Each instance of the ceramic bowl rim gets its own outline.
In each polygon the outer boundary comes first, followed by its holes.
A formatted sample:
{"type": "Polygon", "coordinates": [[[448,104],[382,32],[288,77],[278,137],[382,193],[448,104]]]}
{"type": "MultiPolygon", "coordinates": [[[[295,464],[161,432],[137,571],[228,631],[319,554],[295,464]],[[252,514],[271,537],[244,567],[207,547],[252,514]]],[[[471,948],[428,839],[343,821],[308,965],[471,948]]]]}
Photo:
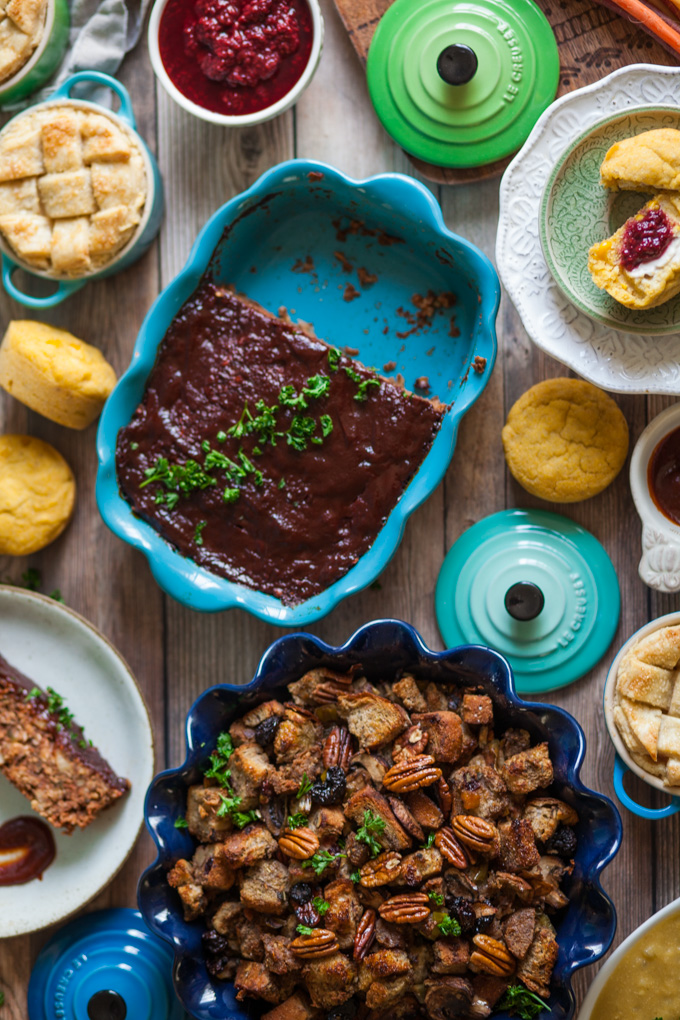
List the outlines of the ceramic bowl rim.
{"type": "Polygon", "coordinates": [[[605,723],[610,738],[619,757],[632,772],[648,785],[671,797],[680,797],[680,788],[666,786],[661,779],[647,772],[632,759],[616,726],[613,716],[616,679],[620,663],[623,657],[636,643],[649,634],[668,626],[676,626],[680,624],[680,610],[657,618],[643,625],[633,633],[619,649],[608,670],[604,685],[603,700],[605,723]]]}
{"type": "Polygon", "coordinates": [[[625,954],[644,934],[662,920],[680,911],[680,896],[659,910],[633,930],[614,951],[601,967],[590,985],[577,1016],[575,1020],[590,1020],[592,1012],[601,991],[612,972],[625,954]]]}
{"type": "MultiPolygon", "coordinates": [[[[61,95],[37,103],[19,111],[0,129],[0,137],[20,118],[50,107],[65,106],[94,111],[111,119],[117,127],[133,140],[143,159],[147,186],[144,206],[141,218],[134,232],[126,244],[107,262],[90,271],[74,276],[57,275],[49,271],[32,266],[19,256],[0,233],[0,253],[17,268],[53,283],[71,285],[85,283],[111,271],[124,257],[128,256],[141,237],[148,224],[156,198],[156,178],[150,154],[144,141],[136,128],[117,112],[89,100],[75,99],[65,95],[61,95]]],[[[63,85],[69,83],[67,78],[63,85]]]]}
{"type": "Polygon", "coordinates": [[[155,0],[150,16],[147,37],[149,54],[154,74],[168,95],[185,111],[207,122],[228,127],[251,126],[265,122],[281,114],[294,105],[311,82],[318,67],[323,47],[324,33],[324,23],[319,0],[305,0],[311,12],[313,29],[312,46],[308,61],[300,77],[286,94],[274,103],[267,107],[249,114],[235,115],[227,115],[212,111],[195,103],[183,94],[175,84],[165,68],[160,54],[159,39],[160,20],[169,0],[155,0]]]}
{"type": "MultiPolygon", "coordinates": [[[[540,203],[538,220],[540,245],[548,268],[555,282],[567,299],[585,315],[605,326],[626,333],[635,333],[643,335],[666,335],[678,332],[680,328],[680,310],[678,323],[658,327],[648,326],[619,322],[588,307],[582,300],[578,292],[574,291],[563,277],[553,258],[551,244],[551,232],[548,225],[554,187],[566,163],[575,151],[591,136],[608,124],[625,117],[657,112],[669,112],[678,116],[678,109],[670,105],[655,105],[631,107],[604,117],[574,139],[559,156],[545,184],[540,203]]],[[[608,190],[602,187],[603,192],[608,190]]]]}
{"type": "Polygon", "coordinates": [[[633,449],[629,469],[629,479],[631,492],[636,510],[641,522],[657,530],[661,530],[672,536],[680,547],[680,527],[664,515],[655,504],[649,492],[647,480],[649,462],[656,446],[664,438],[680,426],[680,402],[676,402],[662,411],[649,422],[639,437],[633,449]]]}
{"type": "Polygon", "coordinates": [[[17,85],[32,71],[42,56],[50,40],[56,17],[56,0],[47,0],[47,4],[42,35],[38,44],[27,61],[11,77],[0,83],[0,101],[4,94],[17,85]]]}
{"type": "Polygon", "coordinates": [[[380,174],[358,181],[319,161],[296,159],[279,164],[264,173],[248,190],[233,197],[212,215],[198,235],[185,264],[152,305],[140,329],[130,363],[104,407],[97,433],[98,465],[96,495],[99,512],[112,532],[145,554],[157,582],[168,593],[191,608],[213,612],[238,607],[279,626],[304,626],[328,614],[341,600],[370,585],[386,566],[400,544],[406,522],[414,510],[434,492],[453,457],[459,420],[482,393],[491,374],[497,351],[495,324],[501,287],[492,263],[478,248],[446,228],[441,209],[432,194],[415,179],[399,174],[380,174]],[[262,194],[288,183],[304,184],[310,172],[321,173],[341,189],[384,204],[387,195],[407,205],[406,217],[426,227],[441,241],[452,245],[469,266],[480,298],[473,335],[477,338],[476,352],[488,361],[482,374],[470,371],[456,399],[449,407],[432,447],[385,521],[371,546],[349,571],[322,592],[291,608],[273,597],[210,573],[189,559],[181,557],[154,528],[135,516],[118,489],[115,467],[115,441],[117,433],[129,420],[119,409],[130,389],[142,393],[162,339],[156,323],[163,323],[163,333],[176,313],[175,304],[193,294],[227,226],[262,194]]]}
{"type": "MultiPolygon", "coordinates": [[[[535,717],[544,712],[561,717],[576,736],[578,745],[574,760],[569,762],[565,782],[576,796],[592,797],[608,809],[614,831],[613,841],[583,876],[607,904],[609,932],[603,952],[594,958],[583,962],[569,957],[565,962],[564,985],[571,1000],[571,1011],[567,1014],[573,1017],[574,999],[571,983],[573,974],[583,966],[592,964],[608,950],[616,930],[616,908],[611,898],[601,887],[601,874],[621,849],[622,825],[618,809],[609,797],[586,786],[580,775],[586,751],[585,735],[578,721],[562,708],[552,704],[525,701],[515,693],[512,669],[501,653],[482,645],[463,645],[441,651],[431,650],[415,627],[403,621],[390,618],[374,620],[359,627],[342,645],[332,646],[315,635],[299,631],[287,634],[274,641],[261,656],[252,679],[245,685],[217,684],[202,692],[192,704],[186,717],[184,746],[187,752],[183,763],[173,768],[166,769],[155,776],[147,793],[145,808],[145,821],[157,851],[156,860],[145,869],[140,878],[137,891],[139,908],[148,927],[172,946],[175,956],[175,987],[179,995],[180,963],[192,954],[179,946],[168,934],[158,929],[152,917],[146,916],[143,890],[148,878],[165,871],[164,862],[167,857],[167,848],[162,838],[151,823],[150,816],[155,789],[170,779],[182,780],[183,774],[191,769],[202,748],[191,745],[193,721],[216,691],[245,696],[266,687],[268,672],[284,665],[287,649],[312,646],[324,658],[340,658],[361,649],[363,643],[382,631],[398,630],[401,639],[431,663],[435,664],[460,657],[480,655],[486,658],[492,673],[491,663],[495,663],[503,678],[496,688],[500,698],[505,698],[513,711],[521,710],[535,717]]],[[[177,919],[181,920],[181,911],[177,907],[177,919]]]]}
{"type": "MultiPolygon", "coordinates": [[[[127,679],[139,697],[147,727],[152,768],[155,768],[156,748],[154,733],[149,710],[145,697],[133,672],[124,656],[113,644],[91,621],[69,606],[41,593],[24,589],[8,584],[0,584],[0,595],[6,593],[20,599],[38,602],[57,615],[62,614],[70,617],[80,627],[90,635],[93,640],[105,646],[111,655],[118,660],[127,679]]],[[[132,855],[145,822],[144,810],[134,833],[130,833],[129,846],[119,863],[101,881],[97,888],[86,900],[71,908],[59,918],[29,929],[21,934],[30,934],[50,928],[57,924],[61,925],[79,913],[107,888],[120,872],[132,855]]],[[[0,936],[0,944],[4,937],[14,938],[18,935],[0,936]]]]}

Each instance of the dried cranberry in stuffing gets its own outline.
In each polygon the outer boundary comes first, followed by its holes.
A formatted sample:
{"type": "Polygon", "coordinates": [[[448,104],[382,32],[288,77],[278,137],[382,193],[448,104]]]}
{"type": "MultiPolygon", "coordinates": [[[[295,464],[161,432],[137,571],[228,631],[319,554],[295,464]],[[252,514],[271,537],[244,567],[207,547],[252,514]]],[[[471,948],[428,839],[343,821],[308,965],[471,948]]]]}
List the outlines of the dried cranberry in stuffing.
{"type": "Polygon", "coordinates": [[[226,937],[220,934],[216,930],[212,929],[204,932],[202,936],[202,943],[204,951],[206,955],[213,956],[220,954],[228,953],[228,941],[226,937]]]}
{"type": "Polygon", "coordinates": [[[272,742],[278,728],[280,721],[279,716],[273,715],[266,718],[256,726],[254,733],[255,740],[260,746],[264,747],[272,742]]]}
{"type": "Polygon", "coordinates": [[[463,897],[446,895],[445,900],[445,904],[452,916],[459,922],[462,935],[468,937],[475,933],[477,924],[477,917],[475,911],[470,902],[463,897]]]}
{"type": "Polygon", "coordinates": [[[289,900],[295,905],[300,905],[308,903],[312,899],[313,893],[313,888],[307,883],[301,882],[292,886],[289,893],[289,900]]]}
{"type": "Polygon", "coordinates": [[[568,826],[561,826],[545,844],[545,849],[548,854],[553,854],[568,859],[572,858],[576,851],[578,843],[577,837],[573,829],[568,826]]]}
{"type": "Polygon", "coordinates": [[[310,793],[312,801],[326,806],[341,803],[344,797],[346,790],[346,777],[344,771],[338,766],[332,766],[327,770],[325,782],[318,780],[312,786],[310,793]]]}
{"type": "Polygon", "coordinates": [[[315,927],[320,921],[320,916],[314,905],[310,902],[295,907],[295,913],[299,923],[311,927],[315,927]]]}
{"type": "Polygon", "coordinates": [[[351,999],[341,1005],[334,1007],[327,1015],[327,1020],[354,1020],[357,1012],[357,1007],[355,1001],[351,999]]]}

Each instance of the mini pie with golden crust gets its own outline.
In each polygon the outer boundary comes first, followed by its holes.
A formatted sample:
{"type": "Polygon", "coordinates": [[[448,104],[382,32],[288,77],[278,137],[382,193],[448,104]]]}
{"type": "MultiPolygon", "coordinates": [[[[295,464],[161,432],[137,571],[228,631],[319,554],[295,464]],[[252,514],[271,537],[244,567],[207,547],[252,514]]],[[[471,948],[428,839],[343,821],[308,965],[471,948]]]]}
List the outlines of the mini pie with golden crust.
{"type": "Polygon", "coordinates": [[[27,62],[43,37],[47,7],[47,0],[7,0],[0,4],[0,83],[5,82],[19,71],[27,62]]]}
{"type": "Polygon", "coordinates": [[[67,103],[50,104],[18,116],[0,135],[0,232],[21,263],[56,277],[79,277],[102,268],[130,241],[141,219],[147,195],[147,183],[143,156],[136,138],[106,115],[67,103]]]}
{"type": "Polygon", "coordinates": [[[680,626],[669,626],[650,633],[634,645],[622,658],[616,678],[614,721],[631,758],[644,770],[661,779],[670,787],[680,786],[680,626]]]}

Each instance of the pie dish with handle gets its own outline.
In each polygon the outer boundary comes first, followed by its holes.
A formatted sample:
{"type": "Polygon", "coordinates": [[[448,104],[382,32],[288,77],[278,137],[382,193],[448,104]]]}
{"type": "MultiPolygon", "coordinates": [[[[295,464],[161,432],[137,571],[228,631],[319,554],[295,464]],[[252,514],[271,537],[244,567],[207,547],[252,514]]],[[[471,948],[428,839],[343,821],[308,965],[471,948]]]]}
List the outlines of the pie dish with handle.
{"type": "MultiPolygon", "coordinates": [[[[261,1015],[262,1009],[251,1002],[237,1003],[232,983],[209,978],[200,947],[204,921],[185,923],[178,895],[167,885],[166,872],[179,858],[193,853],[194,841],[185,829],[175,829],[175,821],[185,813],[187,788],[200,780],[218,735],[249,706],[274,695],[309,670],[323,665],[340,672],[359,662],[368,677],[384,679],[387,671],[405,670],[430,681],[457,680],[481,685],[491,698],[502,726],[521,726],[530,731],[533,740],[548,740],[556,778],[550,789],[579,813],[578,842],[574,871],[563,887],[571,903],[555,920],[559,950],[546,1020],[571,1020],[575,1002],[570,980],[574,971],[599,959],[610,945],[616,926],[614,906],[600,886],[600,874],[620,848],[621,824],[617,810],[607,798],[584,787],[579,775],[585,752],[585,739],[579,724],[566,712],[554,706],[524,702],[515,695],[512,671],[503,656],[483,646],[463,646],[442,652],[432,652],[412,626],[396,620],[380,620],[362,626],[342,647],[331,647],[310,634],[298,633],[282,637],[266,649],[252,681],[246,685],[220,684],[202,693],[187,716],[187,757],[182,765],[157,775],[148,792],[145,809],[147,825],[158,850],[157,860],[142,876],[138,890],[139,907],[148,926],[175,949],[175,989],[187,1011],[200,1020],[244,1020],[261,1015]]],[[[507,1020],[508,1014],[500,1011],[493,1016],[507,1020]]]]}
{"type": "Polygon", "coordinates": [[[199,234],[183,271],[160,295],[142,325],[131,363],[106,404],[99,426],[97,500],[103,519],[118,536],[143,551],[160,586],[180,602],[201,612],[240,607],[265,620],[284,626],[304,626],[328,613],[340,600],[372,583],[389,562],[399,543],[408,517],[439,485],[453,454],[460,419],[482,392],[490,376],[496,353],[495,320],[499,299],[499,283],[491,263],[476,247],[446,229],[440,208],[429,191],[413,179],[391,173],[356,182],[326,164],[295,159],[269,170],[250,188],[217,211],[199,234]],[[347,573],[320,593],[295,606],[211,573],[177,552],[151,525],[136,516],[119,491],[114,460],[118,431],[129,423],[141,398],[166,330],[209,268],[216,282],[231,285],[272,312],[287,306],[292,317],[312,323],[319,338],[354,347],[362,363],[381,367],[390,363],[411,391],[417,379],[426,375],[432,393],[449,407],[428,454],[394,506],[370,548],[347,573]],[[404,316],[415,294],[454,292],[455,331],[448,315],[438,314],[425,329],[414,328],[404,316]],[[338,248],[355,266],[367,267],[377,279],[349,301],[346,296],[350,276],[337,256],[338,248]]]}

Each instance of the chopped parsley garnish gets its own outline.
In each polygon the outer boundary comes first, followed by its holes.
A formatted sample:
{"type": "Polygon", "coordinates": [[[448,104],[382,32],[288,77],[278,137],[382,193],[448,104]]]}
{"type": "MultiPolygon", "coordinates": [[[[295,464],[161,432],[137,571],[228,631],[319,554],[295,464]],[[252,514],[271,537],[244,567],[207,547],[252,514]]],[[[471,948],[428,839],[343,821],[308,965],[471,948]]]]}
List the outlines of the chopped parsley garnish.
{"type": "Polygon", "coordinates": [[[323,439],[330,435],[333,430],[333,421],[329,415],[322,415],[319,420],[322,429],[322,433],[323,439]]]}
{"type": "Polygon", "coordinates": [[[341,351],[336,347],[331,347],[328,351],[327,358],[329,369],[334,372],[338,370],[341,358],[341,351]]]}
{"type": "Polygon", "coordinates": [[[34,686],[30,691],[26,693],[26,698],[31,699],[41,696],[42,692],[39,688],[34,686]]]}
{"type": "Polygon", "coordinates": [[[240,489],[233,487],[226,487],[223,493],[223,500],[225,503],[232,504],[238,500],[240,496],[240,489]]]}
{"type": "Polygon", "coordinates": [[[70,739],[76,743],[82,749],[93,746],[92,740],[86,741],[80,726],[80,737],[78,732],[71,727],[75,716],[66,706],[64,699],[53,688],[48,686],[44,695],[39,687],[35,686],[24,694],[27,699],[45,698],[48,712],[52,715],[56,715],[58,720],[57,727],[59,731],[66,730],[70,739]]]}
{"type": "Polygon", "coordinates": [[[296,794],[297,800],[304,796],[311,791],[313,784],[309,779],[305,771],[296,794]]]}
{"type": "Polygon", "coordinates": [[[188,823],[184,817],[180,816],[175,821],[173,826],[177,829],[188,829],[188,823]]]}
{"type": "Polygon", "coordinates": [[[302,862],[302,868],[311,867],[317,876],[322,875],[328,866],[341,858],[346,857],[346,854],[342,853],[333,854],[326,850],[319,850],[310,858],[302,862]]]}
{"type": "Polygon", "coordinates": [[[301,924],[296,927],[296,931],[300,934],[305,935],[314,935],[315,929],[311,927],[301,924]]]}
{"type": "Polygon", "coordinates": [[[228,761],[234,750],[232,739],[229,733],[221,732],[217,739],[216,749],[210,756],[210,765],[204,772],[205,778],[211,778],[216,780],[220,786],[228,787],[228,781],[230,774],[228,767],[228,761]]]}
{"type": "Polygon", "coordinates": [[[194,535],[194,541],[197,546],[203,546],[203,540],[202,533],[205,527],[206,527],[207,521],[203,520],[198,522],[195,528],[194,535]]]}
{"type": "Polygon", "coordinates": [[[443,905],[444,901],[443,895],[435,891],[436,890],[432,890],[427,893],[429,899],[439,906],[443,905]]]}
{"type": "Polygon", "coordinates": [[[243,812],[238,810],[243,798],[234,794],[229,786],[229,794],[220,793],[221,803],[216,812],[218,817],[230,817],[238,829],[241,829],[251,822],[258,820],[259,816],[258,812],[254,810],[243,812]]]}
{"type": "Polygon", "coordinates": [[[441,920],[437,922],[437,926],[443,936],[457,936],[461,934],[461,927],[457,919],[453,918],[446,914],[441,920]]]}
{"type": "Polygon", "coordinates": [[[329,902],[323,899],[323,897],[318,896],[313,898],[312,902],[314,907],[319,915],[322,916],[327,912],[330,906],[329,902]]]}
{"type": "Polygon", "coordinates": [[[41,575],[40,571],[35,568],[28,568],[21,576],[23,585],[27,590],[34,591],[39,591],[42,581],[41,575]]]}
{"type": "Polygon", "coordinates": [[[496,1009],[504,1009],[520,1017],[524,1020],[534,1020],[542,1011],[550,1009],[548,1005],[543,999],[532,993],[521,984],[514,984],[507,989],[502,998],[498,1003],[496,1009]]]}
{"type": "Polygon", "coordinates": [[[281,477],[278,483],[278,489],[282,489],[285,488],[286,482],[285,483],[285,478],[281,477]]]}
{"type": "Polygon", "coordinates": [[[132,451],[136,451],[139,447],[139,443],[135,441],[131,441],[129,445],[130,450],[132,451]]]}
{"type": "Polygon", "coordinates": [[[308,409],[308,399],[318,399],[327,395],[330,385],[330,377],[318,374],[307,380],[299,395],[294,386],[290,384],[283,386],[279,394],[279,404],[292,409],[308,409]]]}
{"type": "Polygon", "coordinates": [[[221,430],[216,433],[216,441],[220,443],[226,442],[227,438],[227,433],[221,430]]]}
{"type": "Polygon", "coordinates": [[[376,837],[384,831],[386,824],[383,818],[375,814],[368,808],[364,813],[363,825],[356,831],[356,839],[367,844],[371,852],[372,857],[376,856],[381,852],[382,847],[379,841],[376,837]]]}
{"type": "Polygon", "coordinates": [[[356,383],[358,387],[357,392],[353,398],[361,403],[367,399],[369,387],[380,387],[380,379],[374,378],[362,379],[361,375],[355,370],[353,366],[344,366],[344,371],[351,380],[356,383]]]}
{"type": "Polygon", "coordinates": [[[434,832],[430,832],[427,837],[426,841],[423,845],[423,848],[431,848],[434,844],[436,833],[434,832]]]}
{"type": "Polygon", "coordinates": [[[65,600],[63,597],[59,588],[55,588],[49,593],[49,597],[54,600],[60,603],[64,604],[65,600]]]}
{"type": "Polygon", "coordinates": [[[3,1006],[5,1001],[5,997],[4,992],[0,991],[0,1006],[3,1006]]]}
{"type": "Polygon", "coordinates": [[[167,458],[158,458],[154,466],[144,470],[145,479],[140,485],[140,489],[152,483],[157,483],[163,486],[165,490],[159,489],[156,495],[156,503],[161,505],[165,504],[170,510],[175,507],[181,495],[188,495],[196,490],[202,490],[216,484],[216,479],[210,475],[193,459],[187,460],[185,464],[176,464],[170,465],[167,458]]]}
{"type": "Polygon", "coordinates": [[[307,817],[302,811],[295,814],[288,816],[287,827],[292,830],[305,826],[307,822],[307,817]]]}
{"type": "MultiPolygon", "coordinates": [[[[240,418],[238,422],[227,430],[227,435],[238,439],[242,438],[249,433],[252,420],[253,420],[247,402],[246,403],[240,418]]],[[[219,433],[217,439],[219,440],[219,433]]]]}
{"type": "Polygon", "coordinates": [[[361,878],[360,870],[355,870],[350,873],[350,878],[353,883],[359,883],[361,878]]]}
{"type": "Polygon", "coordinates": [[[280,437],[282,433],[276,432],[276,413],[279,406],[275,404],[270,406],[266,405],[264,401],[260,399],[256,403],[257,416],[251,420],[250,432],[257,434],[258,442],[265,446],[267,442],[274,446],[276,445],[276,438],[280,437]]]}
{"type": "Polygon", "coordinates": [[[330,380],[326,375],[317,374],[307,380],[307,384],[303,390],[303,394],[312,399],[318,399],[327,395],[330,385],[330,380]]]}
{"type": "Polygon", "coordinates": [[[315,442],[313,435],[316,429],[316,421],[312,417],[297,415],[292,419],[288,430],[286,434],[286,442],[300,453],[306,449],[310,439],[315,442]]]}

